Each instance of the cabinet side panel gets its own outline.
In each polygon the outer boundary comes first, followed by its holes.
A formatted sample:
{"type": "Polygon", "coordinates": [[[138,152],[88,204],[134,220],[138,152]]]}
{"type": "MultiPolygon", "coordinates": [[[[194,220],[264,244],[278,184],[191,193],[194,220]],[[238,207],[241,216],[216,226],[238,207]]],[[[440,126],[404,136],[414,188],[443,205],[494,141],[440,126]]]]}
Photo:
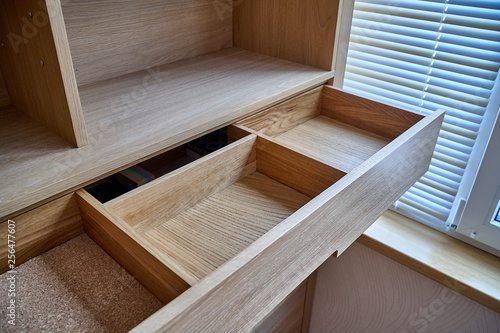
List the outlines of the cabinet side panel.
{"type": "Polygon", "coordinates": [[[334,42],[337,24],[338,0],[327,1],[323,0],[279,0],[275,1],[257,0],[236,0],[233,5],[233,38],[234,46],[276,57],[327,70],[332,70],[334,42]]]}
{"type": "Polygon", "coordinates": [[[393,139],[400,135],[424,117],[422,114],[402,110],[396,107],[391,106],[348,93],[342,90],[328,86],[323,88],[323,96],[321,109],[321,113],[326,116],[333,119],[344,123],[390,139],[393,139]]]}
{"type": "Polygon", "coordinates": [[[181,59],[192,57],[232,46],[231,9],[220,5],[219,2],[227,3],[227,1],[200,0],[177,0],[173,1],[155,0],[124,0],[120,1],[108,0],[85,0],[81,1],[62,1],[62,7],[75,69],[77,80],[79,86],[148,68],[181,59]]]}
{"type": "Polygon", "coordinates": [[[2,72],[0,70],[0,107],[2,107],[7,106],[11,104],[10,99],[5,83],[2,72]]]}
{"type": "Polygon", "coordinates": [[[13,263],[17,266],[83,233],[83,230],[80,213],[75,196],[70,194],[11,219],[0,222],[0,239],[6,244],[0,250],[0,274],[9,270],[8,264],[13,263]],[[8,262],[9,248],[6,243],[15,244],[15,262],[8,262]]]}

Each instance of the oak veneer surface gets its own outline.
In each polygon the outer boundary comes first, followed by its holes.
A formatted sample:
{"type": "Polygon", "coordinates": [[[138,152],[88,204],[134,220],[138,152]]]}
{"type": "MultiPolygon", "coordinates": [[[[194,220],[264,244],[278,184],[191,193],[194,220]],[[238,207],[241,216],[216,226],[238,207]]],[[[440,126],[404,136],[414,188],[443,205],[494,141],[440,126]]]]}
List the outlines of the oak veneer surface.
{"type": "Polygon", "coordinates": [[[275,137],[286,132],[320,114],[320,109],[322,98],[323,87],[319,87],[314,89],[288,101],[283,102],[275,106],[248,118],[241,120],[238,124],[246,127],[268,136],[275,137]]]}
{"type": "Polygon", "coordinates": [[[138,233],[141,234],[157,226],[194,206],[207,197],[220,191],[256,170],[255,163],[256,156],[254,146],[256,141],[255,137],[248,136],[213,153],[152,182],[110,201],[105,204],[111,211],[122,219],[138,233]]]}
{"type": "Polygon", "coordinates": [[[311,199],[257,172],[255,172],[241,180],[204,200],[188,210],[165,222],[161,225],[144,233],[144,237],[186,270],[186,274],[193,276],[199,280],[206,276],[242,251],[261,236],[290,215],[311,199]]]}
{"type": "Polygon", "coordinates": [[[396,199],[406,191],[427,169],[444,114],[439,111],[425,118],[409,130],[387,145],[366,161],[257,240],[235,257],[134,329],[134,332],[147,331],[193,331],[215,332],[228,331],[236,327],[240,330],[250,330],[259,322],[309,275],[335,251],[342,252],[396,199]]]}
{"type": "Polygon", "coordinates": [[[169,302],[188,288],[189,284],[179,278],[165,265],[154,254],[149,243],[135,237],[136,235],[127,224],[108,211],[104,206],[84,190],[80,190],[75,193],[80,207],[85,232],[109,254],[159,299],[165,303],[169,302]]]}
{"type": "Polygon", "coordinates": [[[305,1],[299,0],[277,0],[273,1],[259,0],[239,0],[234,2],[233,20],[234,24],[233,32],[234,46],[312,66],[328,70],[332,70],[334,55],[334,42],[336,34],[339,0],[309,0],[305,1]]]}
{"type": "MultiPolygon", "coordinates": [[[[500,314],[495,312],[476,302],[406,267],[356,242],[339,258],[331,258],[319,268],[310,331],[312,333],[335,333],[358,332],[383,333],[403,332],[414,333],[493,333],[500,332],[500,314]]],[[[440,254],[445,256],[454,253],[452,249],[445,248],[440,254]]],[[[448,259],[447,264],[454,265],[448,259]]],[[[466,268],[466,272],[473,269],[466,268]]],[[[389,238],[391,233],[386,232],[389,238]]]]}
{"type": "MultiPolygon", "coordinates": [[[[15,1],[11,0],[5,0],[0,8],[2,19],[5,23],[0,26],[3,40],[12,42],[6,43],[0,55],[3,69],[9,68],[8,87],[14,97],[13,102],[19,109],[27,113],[76,147],[87,145],[87,135],[76,88],[69,52],[64,53],[66,43],[64,30],[61,26],[61,16],[57,6],[51,6],[49,12],[44,1],[28,0],[15,1]],[[51,26],[53,22],[55,31],[51,26]]],[[[47,4],[59,4],[51,0],[47,4]]]]}
{"type": "Polygon", "coordinates": [[[235,48],[231,48],[102,82],[84,87],[80,92],[90,142],[87,146],[75,149],[40,130],[37,124],[22,116],[12,108],[9,112],[2,112],[0,126],[0,177],[3,182],[0,192],[0,217],[7,217],[61,194],[77,188],[187,141],[191,138],[228,124],[327,81],[333,73],[235,48]]]}
{"type": "MultiPolygon", "coordinates": [[[[15,246],[16,251],[15,262],[16,266],[21,264],[32,258],[37,256],[50,249],[67,241],[83,232],[83,228],[81,220],[80,213],[74,194],[70,194],[16,217],[11,224],[15,226],[15,246]]],[[[0,274],[8,270],[8,263],[7,258],[9,248],[6,246],[0,249],[0,274]]],[[[7,221],[1,221],[0,226],[0,238],[7,243],[8,236],[8,226],[7,221]]]]}
{"type": "Polygon", "coordinates": [[[347,173],[359,165],[370,157],[387,144],[389,140],[331,119],[321,115],[307,121],[280,135],[275,138],[276,142],[283,144],[297,151],[314,158],[339,170],[347,173]]]}
{"type": "Polygon", "coordinates": [[[79,86],[136,71],[218,50],[232,46],[232,33],[231,4],[226,1],[220,1],[230,10],[224,15],[218,15],[220,5],[211,0],[177,0],[173,1],[155,0],[122,0],[118,2],[113,0],[85,0],[81,1],[62,1],[63,13],[79,86]]]}
{"type": "MultiPolygon", "coordinates": [[[[26,48],[24,44],[13,44],[18,46],[14,48],[10,43],[0,49],[0,64],[12,104],[23,110],[34,118],[43,118],[38,106],[38,93],[32,79],[31,69],[28,64],[26,48]]],[[[2,40],[8,40],[8,34],[12,33],[16,36],[22,36],[14,0],[0,1],[0,32],[2,40]]]]}

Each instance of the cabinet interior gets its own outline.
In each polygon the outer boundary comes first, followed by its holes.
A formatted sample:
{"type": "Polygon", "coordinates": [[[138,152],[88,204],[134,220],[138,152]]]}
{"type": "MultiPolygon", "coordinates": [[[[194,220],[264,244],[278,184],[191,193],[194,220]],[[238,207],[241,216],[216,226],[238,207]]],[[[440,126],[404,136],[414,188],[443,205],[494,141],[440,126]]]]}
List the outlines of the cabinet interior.
{"type": "Polygon", "coordinates": [[[2,51],[0,62],[13,105],[76,147],[84,146],[92,139],[104,116],[113,124],[128,120],[123,126],[134,128],[139,120],[166,126],[173,124],[181,109],[185,118],[195,122],[215,108],[227,114],[237,110],[239,105],[254,105],[262,100],[262,95],[250,94],[258,87],[269,95],[282,93],[285,87],[300,92],[311,80],[324,81],[332,78],[333,50],[337,21],[337,2],[301,1],[292,3],[282,0],[271,3],[246,1],[178,1],[148,0],[139,2],[130,0],[121,1],[119,5],[111,1],[6,0],[0,8],[2,14],[1,37],[5,46],[2,51]],[[197,102],[208,97],[207,108],[200,107],[197,102]],[[272,72],[277,75],[262,75],[272,72]],[[276,25],[284,25],[276,30],[276,25]]]}

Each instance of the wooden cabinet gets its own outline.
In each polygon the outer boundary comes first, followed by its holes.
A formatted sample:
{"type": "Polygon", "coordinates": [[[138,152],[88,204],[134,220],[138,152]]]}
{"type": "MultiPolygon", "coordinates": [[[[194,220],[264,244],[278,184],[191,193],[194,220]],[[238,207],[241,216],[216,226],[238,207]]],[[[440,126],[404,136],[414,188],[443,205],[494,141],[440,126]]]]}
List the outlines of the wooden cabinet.
{"type": "MultiPolygon", "coordinates": [[[[442,111],[426,117],[351,95],[324,84],[331,80],[345,50],[341,27],[349,26],[348,1],[172,1],[162,0],[132,1],[70,1],[48,0],[42,10],[51,21],[40,33],[40,38],[52,38],[50,43],[23,42],[23,59],[2,50],[2,70],[12,106],[0,110],[2,164],[0,174],[5,181],[0,194],[0,217],[27,219],[31,234],[42,227],[27,217],[63,198],[79,209],[84,231],[167,305],[135,329],[139,331],[246,331],[278,325],[268,315],[304,291],[301,283],[332,254],[339,255],[394,201],[427,170],[442,119],[442,111]],[[197,137],[227,125],[229,145],[103,204],[83,187],[123,169],[169,151],[197,137]],[[88,139],[88,145],[75,143],[30,112],[42,108],[84,120],[84,126],[77,126],[88,139]],[[35,71],[35,45],[55,56],[35,71]],[[40,78],[26,85],[26,67],[17,61],[27,61],[40,78]],[[79,148],[74,148],[43,127],[49,128],[79,148]],[[53,66],[58,69],[50,75],[43,72],[53,66]],[[58,82],[51,85],[47,78],[58,82]]],[[[2,39],[31,12],[37,1],[3,1],[2,14],[2,39]]],[[[59,234],[44,250],[68,238],[59,234]]],[[[52,223],[66,229],[68,219],[62,224],[55,219],[52,223]]],[[[57,128],[67,130],[69,120],[57,128]]],[[[72,222],[70,230],[80,230],[72,222]]]]}

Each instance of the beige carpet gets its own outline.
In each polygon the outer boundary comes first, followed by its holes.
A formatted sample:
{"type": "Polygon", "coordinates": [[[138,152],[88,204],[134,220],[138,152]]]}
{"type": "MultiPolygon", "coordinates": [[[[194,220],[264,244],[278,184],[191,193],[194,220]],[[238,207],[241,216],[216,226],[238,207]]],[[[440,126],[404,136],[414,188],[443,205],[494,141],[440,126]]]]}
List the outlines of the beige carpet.
{"type": "Polygon", "coordinates": [[[85,234],[83,234],[60,246],[17,267],[16,296],[16,327],[7,323],[8,286],[7,273],[0,275],[0,332],[125,332],[131,329],[159,309],[163,304],[150,293],[85,234]]]}

